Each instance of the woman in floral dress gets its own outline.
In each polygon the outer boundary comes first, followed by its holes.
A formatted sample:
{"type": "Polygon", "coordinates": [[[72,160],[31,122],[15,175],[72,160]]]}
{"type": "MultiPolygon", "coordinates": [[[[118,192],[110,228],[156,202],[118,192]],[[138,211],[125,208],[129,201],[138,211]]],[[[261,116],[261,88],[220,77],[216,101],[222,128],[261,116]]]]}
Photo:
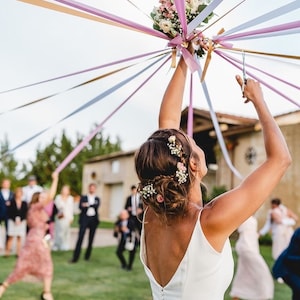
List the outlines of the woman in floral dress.
{"type": "Polygon", "coordinates": [[[58,176],[57,172],[51,175],[53,180],[49,191],[38,192],[33,194],[29,207],[27,218],[27,222],[29,229],[24,246],[20,252],[16,265],[13,271],[0,286],[0,298],[8,287],[10,285],[20,280],[26,276],[24,275],[32,275],[42,280],[43,280],[44,288],[40,299],[49,300],[53,300],[51,289],[53,274],[53,264],[51,256],[51,250],[44,238],[48,227],[47,223],[49,218],[44,208],[47,203],[53,199],[57,190],[58,176]]]}

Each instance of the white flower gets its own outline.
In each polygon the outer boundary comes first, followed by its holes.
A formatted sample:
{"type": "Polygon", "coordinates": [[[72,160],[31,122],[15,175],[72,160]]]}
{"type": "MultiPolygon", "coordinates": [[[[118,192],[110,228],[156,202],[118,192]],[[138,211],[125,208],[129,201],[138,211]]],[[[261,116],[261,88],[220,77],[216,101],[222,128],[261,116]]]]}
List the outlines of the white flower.
{"type": "Polygon", "coordinates": [[[176,139],[176,137],[177,136],[173,135],[169,137],[168,140],[170,143],[175,143],[176,139]]]}
{"type": "Polygon", "coordinates": [[[153,184],[149,184],[145,186],[141,189],[140,193],[144,199],[146,199],[154,195],[155,193],[156,195],[156,191],[154,187],[153,188],[153,184]]]}
{"type": "Polygon", "coordinates": [[[171,30],[172,26],[172,22],[168,20],[162,20],[159,22],[159,26],[163,31],[165,33],[169,33],[171,30]]]}
{"type": "Polygon", "coordinates": [[[199,5],[203,4],[200,2],[202,1],[196,0],[189,0],[189,3],[186,4],[186,8],[190,10],[192,14],[196,14],[198,10],[199,5]]]}

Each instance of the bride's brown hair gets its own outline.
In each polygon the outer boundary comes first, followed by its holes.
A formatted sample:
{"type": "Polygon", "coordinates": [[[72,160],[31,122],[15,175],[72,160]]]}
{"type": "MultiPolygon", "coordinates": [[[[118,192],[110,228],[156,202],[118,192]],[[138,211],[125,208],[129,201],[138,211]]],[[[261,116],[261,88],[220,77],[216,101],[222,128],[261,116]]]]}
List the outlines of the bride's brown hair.
{"type": "Polygon", "coordinates": [[[195,157],[199,159],[197,155],[192,150],[188,137],[182,131],[174,129],[164,129],[155,131],[135,154],[135,165],[137,174],[140,181],[139,188],[144,204],[151,207],[154,211],[164,219],[174,216],[182,216],[186,211],[188,200],[188,194],[191,183],[194,178],[189,166],[190,157],[195,157]],[[185,173],[187,174],[185,182],[180,182],[176,173],[178,170],[178,163],[182,163],[186,169],[185,173]],[[172,153],[169,143],[172,136],[175,136],[176,146],[180,148],[179,155],[172,153]],[[147,196],[143,195],[143,191],[147,190],[148,186],[154,189],[147,196]]]}

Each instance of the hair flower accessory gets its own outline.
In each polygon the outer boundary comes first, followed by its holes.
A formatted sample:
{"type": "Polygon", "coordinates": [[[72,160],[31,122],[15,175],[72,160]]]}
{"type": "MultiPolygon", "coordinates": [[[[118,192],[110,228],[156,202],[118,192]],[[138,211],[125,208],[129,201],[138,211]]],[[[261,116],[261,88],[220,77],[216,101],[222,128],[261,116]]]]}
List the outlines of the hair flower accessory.
{"type": "Polygon", "coordinates": [[[176,178],[177,176],[179,184],[185,183],[187,180],[188,174],[187,172],[187,168],[185,166],[182,162],[178,162],[177,165],[176,178]]]}
{"type": "Polygon", "coordinates": [[[146,199],[156,194],[157,193],[154,187],[153,188],[153,184],[147,184],[149,185],[145,185],[140,191],[140,193],[144,199],[146,199]]]}
{"type": "Polygon", "coordinates": [[[168,140],[167,146],[168,146],[171,152],[171,155],[175,155],[179,157],[181,157],[182,147],[182,145],[180,145],[176,144],[176,137],[177,136],[173,135],[169,137],[168,140]]]}

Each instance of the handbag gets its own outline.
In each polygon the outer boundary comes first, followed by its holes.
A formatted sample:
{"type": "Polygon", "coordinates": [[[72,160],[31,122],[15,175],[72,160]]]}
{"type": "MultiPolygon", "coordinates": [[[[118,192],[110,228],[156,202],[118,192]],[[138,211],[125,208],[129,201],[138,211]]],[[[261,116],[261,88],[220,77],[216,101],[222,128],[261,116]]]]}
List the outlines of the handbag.
{"type": "Polygon", "coordinates": [[[125,247],[126,250],[130,251],[134,250],[135,246],[135,240],[134,233],[132,237],[129,236],[126,238],[125,247]]]}
{"type": "Polygon", "coordinates": [[[129,251],[132,251],[134,249],[135,245],[135,243],[129,240],[127,240],[125,244],[125,249],[129,251]]]}

